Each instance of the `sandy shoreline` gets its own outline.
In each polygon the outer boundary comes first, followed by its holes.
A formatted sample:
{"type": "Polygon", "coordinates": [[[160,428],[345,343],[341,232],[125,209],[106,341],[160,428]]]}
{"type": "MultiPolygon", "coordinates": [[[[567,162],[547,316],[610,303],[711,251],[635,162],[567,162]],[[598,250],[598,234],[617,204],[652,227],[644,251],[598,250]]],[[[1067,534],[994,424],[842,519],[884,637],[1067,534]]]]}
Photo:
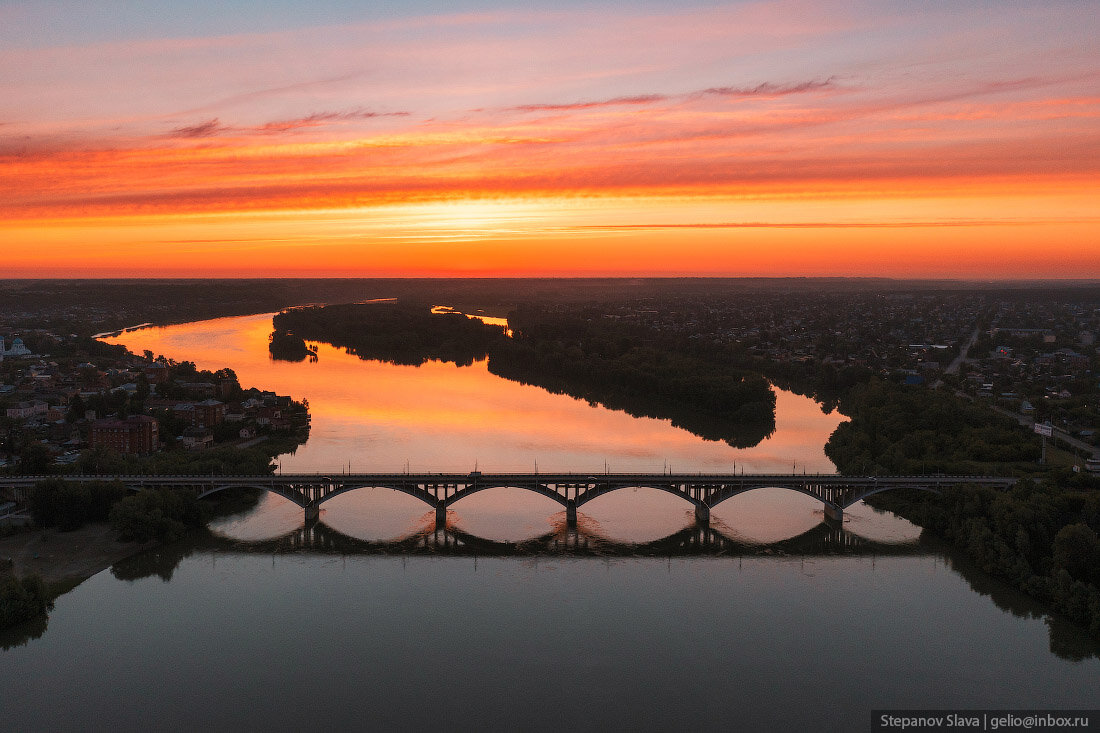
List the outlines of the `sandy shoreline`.
{"type": "Polygon", "coordinates": [[[19,576],[38,574],[54,593],[63,592],[119,561],[145,550],[154,543],[147,544],[119,542],[116,533],[108,523],[93,523],[71,532],[60,532],[55,529],[36,529],[0,538],[0,577],[13,572],[19,576]]]}

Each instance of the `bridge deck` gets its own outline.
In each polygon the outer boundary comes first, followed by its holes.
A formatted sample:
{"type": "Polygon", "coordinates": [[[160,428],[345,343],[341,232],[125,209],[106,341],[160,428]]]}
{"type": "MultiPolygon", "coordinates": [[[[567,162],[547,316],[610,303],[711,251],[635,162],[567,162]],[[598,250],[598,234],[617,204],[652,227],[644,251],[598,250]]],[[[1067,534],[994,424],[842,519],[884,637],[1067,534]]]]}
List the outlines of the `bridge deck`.
{"type": "MultiPolygon", "coordinates": [[[[308,520],[317,518],[320,504],[343,493],[368,488],[389,488],[420,499],[436,510],[438,522],[445,523],[448,508],[463,497],[488,489],[509,487],[536,492],[565,507],[568,522],[575,523],[577,509],[587,502],[623,488],[650,488],[674,494],[694,505],[697,519],[706,524],[711,509],[729,498],[748,491],[771,487],[797,491],[823,503],[827,516],[841,520],[845,508],[873,494],[894,489],[912,489],[939,493],[959,484],[981,484],[1007,488],[1016,482],[1013,478],[971,475],[849,476],[826,474],[581,473],[474,473],[400,473],[224,475],[142,475],[101,476],[71,475],[61,477],[76,482],[119,480],[134,490],[163,487],[186,489],[201,497],[231,488],[252,487],[278,494],[304,508],[308,520]]],[[[7,490],[15,499],[25,498],[29,489],[47,476],[0,476],[0,489],[7,490]]]]}
{"type": "Polygon", "coordinates": [[[537,480],[545,483],[638,481],[645,485],[656,482],[677,483],[733,483],[737,482],[766,483],[779,487],[809,481],[826,484],[859,485],[957,485],[963,483],[1010,485],[1016,482],[1016,478],[982,475],[963,475],[929,474],[921,475],[847,476],[838,474],[716,473],[491,473],[474,472],[460,473],[422,472],[418,473],[285,473],[250,475],[200,475],[188,474],[166,475],[143,474],[135,475],[93,475],[81,474],[0,476],[0,487],[28,486],[43,480],[59,478],[72,481],[93,481],[118,480],[128,483],[168,486],[227,481],[237,484],[244,482],[318,483],[335,481],[370,485],[374,482],[389,483],[399,481],[422,483],[464,483],[476,480],[500,485],[537,480]]]}

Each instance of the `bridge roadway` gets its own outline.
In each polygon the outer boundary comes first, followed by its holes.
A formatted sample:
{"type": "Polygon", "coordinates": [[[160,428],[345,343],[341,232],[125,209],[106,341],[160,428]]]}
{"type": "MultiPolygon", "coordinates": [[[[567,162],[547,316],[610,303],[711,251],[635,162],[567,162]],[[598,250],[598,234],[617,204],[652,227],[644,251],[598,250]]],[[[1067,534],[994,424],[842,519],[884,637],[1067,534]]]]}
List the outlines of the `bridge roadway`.
{"type": "MultiPolygon", "coordinates": [[[[698,523],[709,524],[711,509],[727,499],[749,491],[764,488],[779,488],[799,492],[823,503],[826,517],[840,521],[846,508],[867,497],[887,490],[912,489],[938,493],[961,484],[984,484],[1006,489],[1016,482],[1015,478],[965,475],[853,476],[810,474],[724,474],[622,473],[588,474],[560,473],[483,473],[476,471],[464,474],[445,473],[284,474],[262,475],[126,475],[116,476],[68,475],[61,478],[78,482],[119,480],[132,490],[164,487],[190,490],[200,498],[231,488],[258,488],[283,496],[304,509],[307,522],[317,520],[321,503],[347,492],[368,488],[388,488],[418,498],[435,509],[437,524],[446,525],[446,511],[461,498],[491,488],[516,488],[541,494],[565,507],[567,524],[575,526],[579,507],[596,498],[624,488],[650,488],[671,493],[693,504],[698,523]]],[[[14,499],[25,498],[27,490],[47,476],[0,476],[0,488],[9,491],[14,499]]]]}

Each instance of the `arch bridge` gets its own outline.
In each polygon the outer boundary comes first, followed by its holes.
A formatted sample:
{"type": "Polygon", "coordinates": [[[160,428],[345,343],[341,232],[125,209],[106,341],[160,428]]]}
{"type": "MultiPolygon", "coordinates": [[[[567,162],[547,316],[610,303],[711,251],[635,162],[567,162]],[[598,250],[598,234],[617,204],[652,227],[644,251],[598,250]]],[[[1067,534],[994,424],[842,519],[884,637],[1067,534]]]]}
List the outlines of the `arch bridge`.
{"type": "Polygon", "coordinates": [[[19,500],[37,482],[50,477],[80,482],[118,480],[134,491],[149,488],[174,488],[192,491],[200,498],[231,488],[259,488],[282,496],[304,509],[307,522],[317,520],[321,503],[342,494],[360,489],[387,488],[416,497],[435,509],[437,524],[445,525],[447,510],[462,498],[490,488],[515,488],[540,494],[563,506],[569,526],[576,525],[577,510],[589,501],[624,488],[649,488],[676,495],[693,505],[698,523],[709,524],[711,509],[727,499],[749,491],[764,488],[777,488],[800,492],[822,503],[826,517],[840,521],[846,508],[867,497],[887,490],[910,489],[939,493],[961,484],[984,484],[1006,489],[1016,482],[1015,478],[965,475],[857,476],[790,474],[718,474],[626,473],[585,474],[563,473],[473,473],[399,473],[170,476],[140,475],[16,476],[0,477],[0,486],[19,500]]]}

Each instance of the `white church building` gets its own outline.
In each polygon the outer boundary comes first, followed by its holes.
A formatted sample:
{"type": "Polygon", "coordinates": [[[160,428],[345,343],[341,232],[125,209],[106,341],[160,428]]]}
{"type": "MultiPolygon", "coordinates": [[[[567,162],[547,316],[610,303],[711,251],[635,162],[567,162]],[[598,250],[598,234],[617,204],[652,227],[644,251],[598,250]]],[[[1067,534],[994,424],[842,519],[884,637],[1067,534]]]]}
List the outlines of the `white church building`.
{"type": "Polygon", "coordinates": [[[19,357],[32,355],[32,352],[24,344],[21,338],[15,337],[12,341],[11,348],[6,348],[6,343],[4,338],[0,336],[0,360],[7,357],[19,357]]]}

